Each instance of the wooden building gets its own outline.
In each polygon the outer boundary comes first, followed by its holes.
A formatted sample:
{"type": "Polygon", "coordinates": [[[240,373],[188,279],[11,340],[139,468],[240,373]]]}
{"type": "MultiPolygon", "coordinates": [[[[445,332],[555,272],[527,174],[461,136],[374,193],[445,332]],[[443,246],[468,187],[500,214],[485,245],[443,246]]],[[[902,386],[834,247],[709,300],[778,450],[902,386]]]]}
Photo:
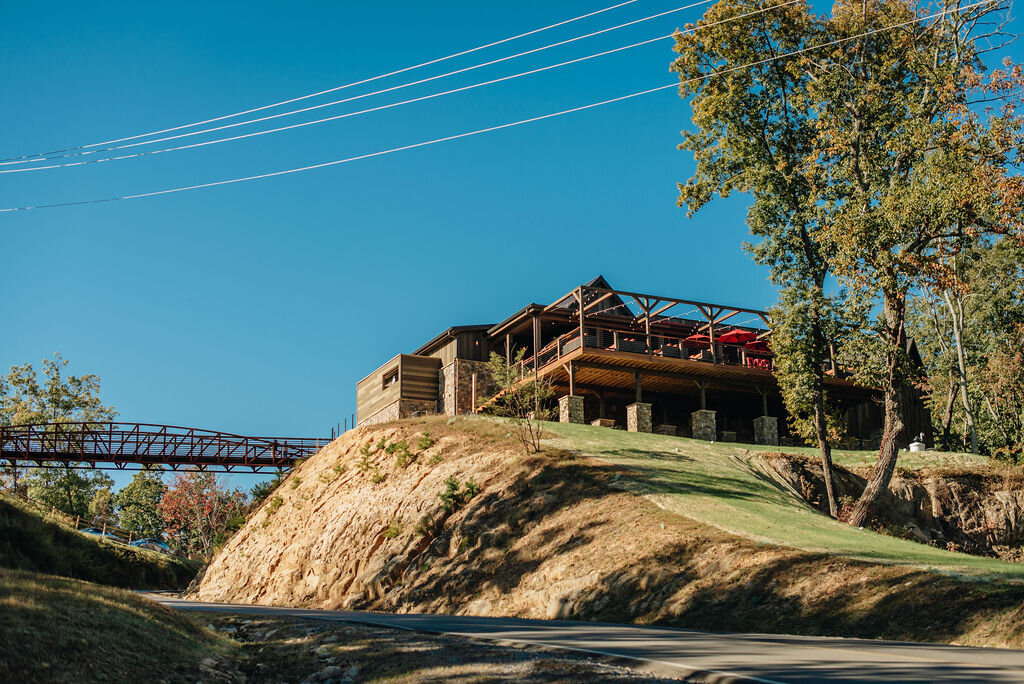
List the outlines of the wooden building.
{"type": "MultiPolygon", "coordinates": [[[[519,350],[526,350],[519,372],[545,378],[556,388],[560,420],[695,437],[701,439],[775,444],[788,441],[784,409],[773,372],[770,316],[762,311],[612,289],[601,276],[547,305],[530,304],[497,324],[451,327],[409,355],[399,355],[357,383],[358,425],[363,425],[430,413],[456,415],[470,412],[494,393],[485,366],[491,351],[513,360],[519,350]]],[[[871,390],[855,385],[830,359],[826,364],[826,383],[830,398],[846,411],[848,439],[866,447],[877,442],[882,420],[871,390]]],[[[921,432],[930,435],[930,420],[922,403],[914,396],[907,416],[903,439],[908,443],[921,432]]]]}

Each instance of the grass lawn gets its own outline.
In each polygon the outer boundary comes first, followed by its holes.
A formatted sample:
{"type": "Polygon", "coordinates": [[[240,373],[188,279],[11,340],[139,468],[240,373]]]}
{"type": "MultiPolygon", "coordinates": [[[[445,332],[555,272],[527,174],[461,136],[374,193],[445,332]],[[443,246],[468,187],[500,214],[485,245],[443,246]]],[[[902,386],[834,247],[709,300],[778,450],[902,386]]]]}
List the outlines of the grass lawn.
{"type": "Polygon", "coordinates": [[[155,681],[196,681],[199,661],[204,657],[228,651],[230,642],[202,628],[189,618],[128,591],[82,581],[0,568],[0,682],[72,682],[95,681],[130,682],[155,681]]]}
{"type": "MultiPolygon", "coordinates": [[[[774,447],[705,442],[684,438],[630,432],[576,424],[546,423],[545,428],[556,435],[548,444],[628,468],[634,475],[623,479],[622,487],[645,496],[664,509],[761,542],[883,563],[911,565],[951,573],[1024,581],[1024,565],[951,552],[849,526],[833,520],[811,508],[797,493],[778,483],[756,459],[757,452],[780,451],[774,447]]],[[[901,455],[899,467],[911,469],[941,465],[967,466],[979,457],[959,457],[951,464],[944,454],[901,455]]],[[[873,462],[874,452],[837,452],[836,461],[847,466],[868,465],[873,462]]],[[[816,451],[812,449],[786,447],[784,451],[816,451]]]]}

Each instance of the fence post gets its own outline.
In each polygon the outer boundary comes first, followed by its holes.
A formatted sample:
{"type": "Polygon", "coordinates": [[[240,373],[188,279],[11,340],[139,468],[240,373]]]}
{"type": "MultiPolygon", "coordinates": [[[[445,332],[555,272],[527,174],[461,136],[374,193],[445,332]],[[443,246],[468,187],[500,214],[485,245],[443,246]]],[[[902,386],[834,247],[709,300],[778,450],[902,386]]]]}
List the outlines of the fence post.
{"type": "Polygon", "coordinates": [[[80,515],[76,515],[75,524],[75,528],[76,530],[80,528],[79,527],[80,515]]]}

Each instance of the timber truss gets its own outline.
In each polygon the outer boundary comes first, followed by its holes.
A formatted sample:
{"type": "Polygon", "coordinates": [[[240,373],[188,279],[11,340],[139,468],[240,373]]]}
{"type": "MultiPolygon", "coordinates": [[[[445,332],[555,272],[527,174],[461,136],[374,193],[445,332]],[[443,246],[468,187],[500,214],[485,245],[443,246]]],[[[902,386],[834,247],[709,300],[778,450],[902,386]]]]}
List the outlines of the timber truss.
{"type": "Polygon", "coordinates": [[[112,422],[72,422],[8,426],[0,426],[0,459],[16,466],[35,467],[51,464],[62,464],[74,467],[95,467],[106,463],[119,470],[138,470],[165,466],[173,470],[219,470],[231,472],[237,469],[258,472],[268,469],[286,469],[295,465],[298,460],[312,455],[331,440],[327,438],[284,438],[243,436],[229,433],[166,425],[112,422]]]}

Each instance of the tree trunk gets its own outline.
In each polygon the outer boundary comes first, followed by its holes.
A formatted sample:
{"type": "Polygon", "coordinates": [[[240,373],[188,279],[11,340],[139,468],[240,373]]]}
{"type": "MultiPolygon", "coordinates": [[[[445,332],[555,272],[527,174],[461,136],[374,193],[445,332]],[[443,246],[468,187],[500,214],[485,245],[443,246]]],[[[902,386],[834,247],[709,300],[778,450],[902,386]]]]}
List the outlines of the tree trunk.
{"type": "Polygon", "coordinates": [[[948,290],[944,294],[946,303],[950,313],[956,349],[958,383],[961,400],[965,414],[966,431],[971,453],[978,453],[978,441],[974,414],[968,392],[968,385],[966,355],[963,346],[962,336],[963,324],[963,314],[962,299],[958,299],[955,307],[948,290]]]}
{"type": "Polygon", "coordinates": [[[886,293],[883,309],[887,372],[883,395],[884,421],[879,457],[866,486],[855,506],[849,521],[851,525],[860,527],[866,522],[873,508],[887,490],[898,459],[898,438],[904,426],[900,390],[904,382],[902,364],[905,340],[904,318],[905,314],[905,297],[900,293],[886,293]]]}
{"type": "Polygon", "coordinates": [[[821,457],[827,499],[831,517],[838,518],[839,512],[833,486],[833,481],[831,449],[827,434],[825,422],[823,393],[820,388],[815,392],[813,421],[821,457]]]}
{"type": "Polygon", "coordinates": [[[952,372],[948,373],[949,384],[947,393],[945,409],[942,419],[942,449],[947,452],[951,450],[951,441],[950,443],[951,431],[952,411],[956,396],[956,387],[952,376],[952,372]]]}

